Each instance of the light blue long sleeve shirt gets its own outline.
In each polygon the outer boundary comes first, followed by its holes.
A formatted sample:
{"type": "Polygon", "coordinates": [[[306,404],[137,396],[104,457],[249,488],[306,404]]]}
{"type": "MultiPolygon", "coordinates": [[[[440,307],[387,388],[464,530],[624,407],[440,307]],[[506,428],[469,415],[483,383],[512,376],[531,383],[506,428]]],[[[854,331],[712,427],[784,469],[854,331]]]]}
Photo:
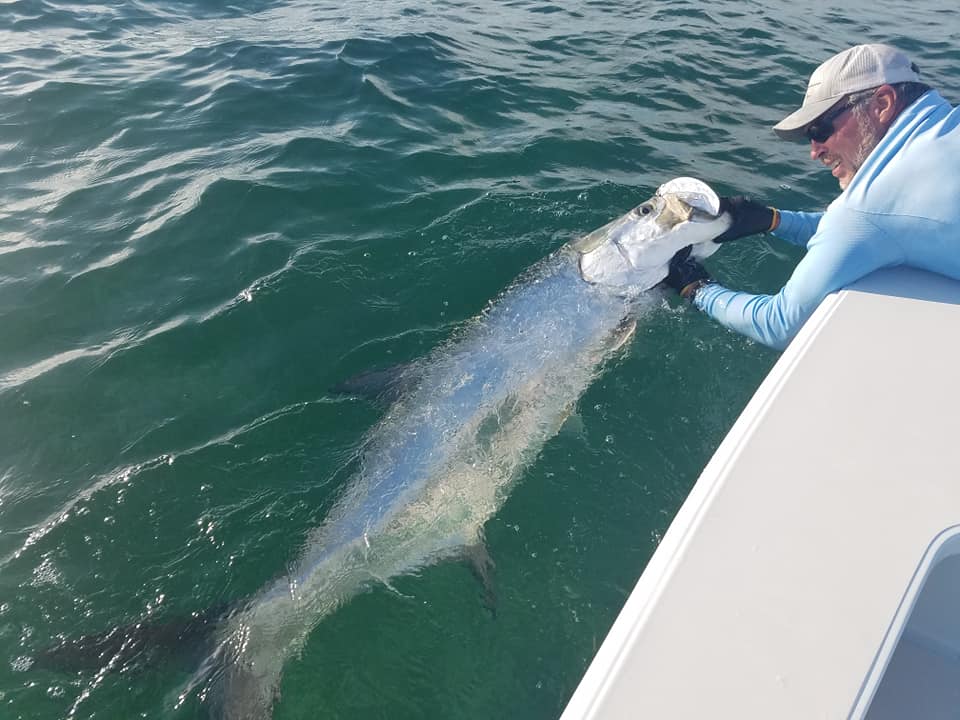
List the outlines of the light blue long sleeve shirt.
{"type": "Polygon", "coordinates": [[[822,214],[784,211],[774,235],[808,250],[783,288],[776,295],[757,295],[735,291],[714,283],[703,286],[695,295],[694,304],[724,325],[775,349],[783,349],[829,293],[840,289],[879,268],[907,265],[960,279],[960,108],[953,108],[935,91],[929,91],[901,113],[844,190],[822,214]]]}

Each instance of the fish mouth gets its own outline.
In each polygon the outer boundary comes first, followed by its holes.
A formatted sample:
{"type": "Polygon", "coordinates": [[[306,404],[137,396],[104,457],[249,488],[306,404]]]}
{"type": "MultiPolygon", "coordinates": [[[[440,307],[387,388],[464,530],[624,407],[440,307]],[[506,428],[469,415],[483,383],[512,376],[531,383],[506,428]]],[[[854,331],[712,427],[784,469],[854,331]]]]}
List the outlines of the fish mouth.
{"type": "Polygon", "coordinates": [[[675,178],[660,186],[655,193],[656,196],[665,197],[672,196],[691,209],[691,216],[687,219],[697,222],[705,222],[716,219],[721,213],[719,196],[711,187],[699,179],[687,177],[675,178]]]}
{"type": "Polygon", "coordinates": [[[722,214],[718,211],[715,215],[707,211],[691,206],[692,211],[689,220],[690,222],[701,223],[708,223],[717,220],[722,214]]]}
{"type": "Polygon", "coordinates": [[[688,199],[681,195],[673,193],[653,198],[660,206],[657,222],[665,232],[683,225],[696,224],[704,225],[716,221],[721,214],[713,214],[714,207],[703,208],[700,202],[696,205],[692,204],[688,199]]]}

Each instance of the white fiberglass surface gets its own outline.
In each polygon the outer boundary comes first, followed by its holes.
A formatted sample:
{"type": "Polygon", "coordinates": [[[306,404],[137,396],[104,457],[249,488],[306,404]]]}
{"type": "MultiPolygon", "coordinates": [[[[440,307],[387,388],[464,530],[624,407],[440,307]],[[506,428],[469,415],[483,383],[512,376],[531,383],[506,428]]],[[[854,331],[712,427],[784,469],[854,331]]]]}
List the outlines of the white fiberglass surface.
{"type": "MultiPolygon", "coordinates": [[[[960,715],[960,528],[951,528],[940,536],[931,546],[920,565],[902,604],[903,611],[887,635],[896,642],[881,652],[872,672],[878,679],[868,678],[868,687],[876,682],[876,689],[865,716],[869,720],[891,720],[908,717],[929,720],[956,718],[960,715]]],[[[861,716],[855,710],[853,717],[861,716]]]]}

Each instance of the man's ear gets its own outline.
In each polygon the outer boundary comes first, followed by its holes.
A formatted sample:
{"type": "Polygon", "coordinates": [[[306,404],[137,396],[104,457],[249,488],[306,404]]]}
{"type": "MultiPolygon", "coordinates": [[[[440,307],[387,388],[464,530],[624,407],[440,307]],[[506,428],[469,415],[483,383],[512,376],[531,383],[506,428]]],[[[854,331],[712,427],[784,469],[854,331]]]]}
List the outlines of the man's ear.
{"type": "Polygon", "coordinates": [[[873,108],[877,118],[885,127],[890,125],[899,113],[897,91],[890,85],[881,85],[875,92],[873,99],[873,108]]]}

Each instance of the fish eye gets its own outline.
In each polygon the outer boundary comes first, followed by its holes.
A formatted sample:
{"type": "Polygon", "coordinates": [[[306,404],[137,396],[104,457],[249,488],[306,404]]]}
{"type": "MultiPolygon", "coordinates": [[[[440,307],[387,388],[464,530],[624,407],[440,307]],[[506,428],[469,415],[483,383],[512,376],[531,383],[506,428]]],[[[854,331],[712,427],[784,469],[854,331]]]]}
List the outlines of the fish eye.
{"type": "Polygon", "coordinates": [[[649,215],[653,209],[651,205],[647,203],[637,207],[635,212],[639,215],[649,215]]]}

